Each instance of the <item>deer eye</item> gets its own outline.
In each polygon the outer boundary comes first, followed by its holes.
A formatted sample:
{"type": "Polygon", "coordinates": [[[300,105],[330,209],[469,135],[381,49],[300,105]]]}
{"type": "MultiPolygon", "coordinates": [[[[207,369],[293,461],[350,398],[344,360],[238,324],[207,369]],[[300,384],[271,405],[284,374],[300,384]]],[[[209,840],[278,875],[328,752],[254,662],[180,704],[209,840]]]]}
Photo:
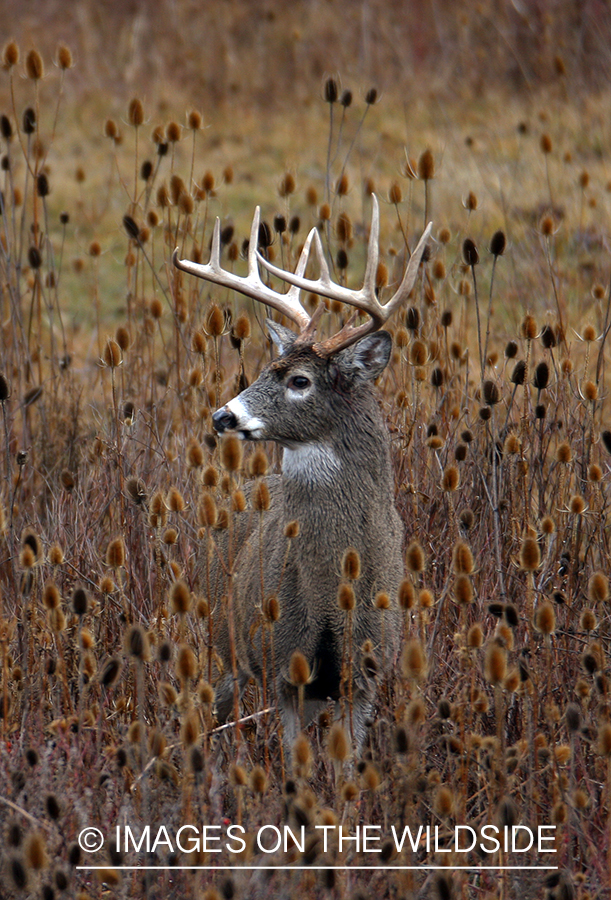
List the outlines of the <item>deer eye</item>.
{"type": "Polygon", "coordinates": [[[309,378],[303,375],[293,375],[289,380],[287,385],[289,389],[303,390],[309,387],[311,383],[309,378]]]}

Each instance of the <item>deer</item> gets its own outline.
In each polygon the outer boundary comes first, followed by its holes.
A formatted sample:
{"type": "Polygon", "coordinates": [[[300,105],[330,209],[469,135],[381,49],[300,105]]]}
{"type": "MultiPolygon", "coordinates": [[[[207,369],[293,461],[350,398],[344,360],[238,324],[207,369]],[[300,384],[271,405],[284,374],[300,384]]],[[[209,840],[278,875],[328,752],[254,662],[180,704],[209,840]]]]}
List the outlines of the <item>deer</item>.
{"type": "MultiPolygon", "coordinates": [[[[392,336],[381,327],[403,306],[414,285],[431,230],[430,223],[411,255],[399,287],[384,305],[375,293],[379,251],[379,204],[374,194],[363,287],[358,291],[332,281],[318,229],[309,232],[294,272],[278,268],[258,251],[260,208],[255,209],[248,248],[248,275],[240,276],[221,268],[220,219],[216,219],[208,264],[195,263],[173,254],[173,264],[184,272],[234,290],[270,307],[296,326],[297,331],[267,317],[267,331],[278,353],[254,382],[211,415],[218,435],[234,434],[247,441],[273,441],[282,448],[282,474],[268,477],[271,508],[260,516],[248,510],[237,514],[234,531],[236,550],[232,588],[232,624],[227,622],[226,605],[218,601],[228,587],[216,564],[218,622],[215,644],[226,672],[216,684],[216,714],[220,722],[226,721],[234,708],[234,699],[251,678],[272,688],[287,748],[291,748],[299,732],[333,702],[336,716],[346,715],[346,697],[350,699],[350,732],[356,748],[362,748],[374,710],[379,676],[389,671],[397,653],[401,630],[397,594],[404,572],[403,553],[404,529],[396,507],[389,433],[374,384],[390,361],[392,336]],[[310,316],[299,299],[302,291],[342,302],[355,311],[335,334],[320,340],[315,336],[326,305],[321,302],[310,316]],[[355,551],[361,570],[351,583],[354,607],[349,614],[338,605],[338,592],[346,580],[342,564],[347,551],[355,551]],[[263,637],[262,606],[276,589],[280,616],[273,626],[273,654],[263,637]],[[305,656],[309,676],[305,685],[296,685],[288,672],[295,651],[305,656]],[[259,266],[290,287],[285,293],[275,290],[262,280],[259,266]],[[350,644],[361,656],[351,665],[347,687],[345,658],[347,629],[350,644]],[[318,263],[318,278],[305,277],[313,246],[318,263]],[[298,535],[287,544],[288,523],[298,523],[298,535]],[[382,594],[389,602],[375,603],[382,594]]],[[[215,565],[215,553],[209,551],[208,564],[215,565]]]]}

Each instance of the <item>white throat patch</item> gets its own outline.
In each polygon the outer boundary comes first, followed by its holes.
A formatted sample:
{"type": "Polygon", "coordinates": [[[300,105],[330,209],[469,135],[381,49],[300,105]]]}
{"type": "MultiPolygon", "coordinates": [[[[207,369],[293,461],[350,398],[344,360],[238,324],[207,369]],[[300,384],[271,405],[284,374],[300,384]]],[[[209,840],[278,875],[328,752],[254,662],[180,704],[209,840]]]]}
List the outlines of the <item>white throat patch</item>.
{"type": "Polygon", "coordinates": [[[340,463],[332,448],[326,444],[307,443],[298,445],[294,448],[284,448],[282,471],[284,476],[290,479],[298,479],[314,485],[319,484],[331,485],[335,482],[340,472],[340,463]]]}

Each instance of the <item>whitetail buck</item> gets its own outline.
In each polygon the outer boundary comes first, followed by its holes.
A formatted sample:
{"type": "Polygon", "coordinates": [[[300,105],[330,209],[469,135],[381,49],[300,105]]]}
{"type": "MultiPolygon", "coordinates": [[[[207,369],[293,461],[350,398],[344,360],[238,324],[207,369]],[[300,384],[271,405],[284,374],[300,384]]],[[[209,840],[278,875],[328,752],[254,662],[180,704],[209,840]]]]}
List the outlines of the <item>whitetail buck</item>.
{"type": "MultiPolygon", "coordinates": [[[[375,665],[363,666],[362,648],[365,643],[380,672],[387,670],[396,652],[400,632],[396,594],[403,575],[402,549],[403,528],[394,504],[394,485],[388,434],[373,383],[387,365],[391,352],[391,336],[380,328],[409,296],[430,231],[430,224],[412,255],[398,290],[384,306],[378,302],[375,285],[378,262],[379,210],[375,196],[363,289],[354,290],[332,283],[317,229],[310,231],[294,274],[274,267],[258,253],[259,207],[254,214],[248,253],[248,276],[241,277],[223,270],[220,263],[220,222],[216,221],[209,264],[203,265],[174,257],[174,264],[186,272],[238,291],[277,310],[299,327],[299,334],[268,319],[268,331],[279,352],[277,358],[265,367],[256,381],[212,416],[217,433],[234,432],[244,439],[277,442],[283,449],[282,475],[267,478],[273,504],[262,516],[247,511],[239,514],[234,530],[236,549],[232,595],[238,687],[241,692],[252,674],[261,684],[265,667],[269,696],[277,699],[288,747],[299,730],[298,689],[289,678],[289,662],[298,649],[309,663],[311,678],[303,690],[303,721],[307,724],[331,699],[337,703],[342,693],[342,667],[348,645],[354,650],[350,684],[343,686],[344,697],[351,700],[350,720],[356,745],[361,746],[375,699],[375,665]],[[368,315],[367,321],[354,325],[356,314],[333,336],[317,342],[314,335],[324,304],[310,317],[299,301],[301,289],[345,303],[368,315]],[[349,547],[359,552],[361,575],[353,584],[356,604],[350,615],[338,607],[338,591],[342,581],[342,558],[349,547]],[[261,607],[268,595],[277,593],[281,613],[273,631],[273,662],[268,632],[265,649],[262,645],[261,607]],[[293,286],[284,294],[274,291],[260,279],[259,262],[274,276],[293,286]],[[304,277],[313,242],[321,275],[316,280],[304,277]],[[299,535],[288,544],[284,528],[293,521],[299,522],[299,535]],[[385,611],[376,607],[375,597],[386,592],[392,605],[385,611]]],[[[217,687],[217,713],[222,721],[232,712],[235,686],[227,621],[218,622],[216,644],[227,673],[217,687]]],[[[218,600],[228,589],[221,576],[217,584],[217,608],[227,609],[218,600]]]]}

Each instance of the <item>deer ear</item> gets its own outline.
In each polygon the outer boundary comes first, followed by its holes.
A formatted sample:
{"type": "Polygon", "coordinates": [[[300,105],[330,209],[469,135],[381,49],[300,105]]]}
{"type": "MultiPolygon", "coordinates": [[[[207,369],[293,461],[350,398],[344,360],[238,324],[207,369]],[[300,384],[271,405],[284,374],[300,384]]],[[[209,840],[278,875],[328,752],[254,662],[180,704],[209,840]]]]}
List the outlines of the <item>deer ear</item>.
{"type": "Polygon", "coordinates": [[[336,359],[336,363],[343,375],[351,379],[364,381],[375,380],[384,370],[390,358],[392,346],[392,340],[390,334],[385,331],[380,331],[365,337],[352,346],[341,352],[336,359]]]}
{"type": "Polygon", "coordinates": [[[266,323],[269,335],[280,354],[283,355],[292,345],[298,336],[293,331],[267,318],[266,323]]]}

